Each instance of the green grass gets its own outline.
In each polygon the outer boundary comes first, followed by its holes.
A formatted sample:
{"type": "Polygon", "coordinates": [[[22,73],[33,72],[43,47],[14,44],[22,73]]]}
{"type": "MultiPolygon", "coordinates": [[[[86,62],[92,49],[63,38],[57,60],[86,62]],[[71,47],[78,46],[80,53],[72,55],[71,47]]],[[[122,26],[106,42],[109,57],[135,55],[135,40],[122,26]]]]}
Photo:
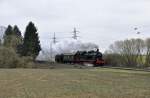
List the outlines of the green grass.
{"type": "Polygon", "coordinates": [[[97,69],[0,69],[0,98],[150,98],[150,73],[148,72],[132,71],[122,70],[99,68],[97,69]]]}

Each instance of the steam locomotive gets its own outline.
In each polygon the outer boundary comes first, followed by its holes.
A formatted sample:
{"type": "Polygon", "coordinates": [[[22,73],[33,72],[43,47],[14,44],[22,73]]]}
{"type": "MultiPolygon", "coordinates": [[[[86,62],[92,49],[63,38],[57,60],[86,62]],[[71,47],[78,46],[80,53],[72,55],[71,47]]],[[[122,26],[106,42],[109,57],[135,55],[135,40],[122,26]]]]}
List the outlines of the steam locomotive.
{"type": "Polygon", "coordinates": [[[70,63],[75,64],[85,64],[85,63],[89,64],[93,64],[95,66],[93,67],[103,66],[105,63],[102,57],[102,53],[98,51],[100,50],[98,48],[95,52],[94,50],[88,51],[78,51],[75,53],[68,53],[60,54],[55,56],[55,61],[58,63],[68,63],[72,64],[70,63]]]}

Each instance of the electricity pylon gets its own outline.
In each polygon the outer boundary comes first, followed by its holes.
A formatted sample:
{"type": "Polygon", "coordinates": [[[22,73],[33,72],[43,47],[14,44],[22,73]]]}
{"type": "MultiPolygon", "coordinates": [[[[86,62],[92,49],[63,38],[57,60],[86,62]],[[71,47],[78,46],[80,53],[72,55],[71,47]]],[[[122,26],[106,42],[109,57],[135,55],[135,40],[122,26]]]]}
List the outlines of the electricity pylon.
{"type": "Polygon", "coordinates": [[[79,36],[77,34],[80,32],[75,29],[77,28],[74,28],[73,33],[72,39],[73,37],[73,39],[77,40],[79,36]]]}

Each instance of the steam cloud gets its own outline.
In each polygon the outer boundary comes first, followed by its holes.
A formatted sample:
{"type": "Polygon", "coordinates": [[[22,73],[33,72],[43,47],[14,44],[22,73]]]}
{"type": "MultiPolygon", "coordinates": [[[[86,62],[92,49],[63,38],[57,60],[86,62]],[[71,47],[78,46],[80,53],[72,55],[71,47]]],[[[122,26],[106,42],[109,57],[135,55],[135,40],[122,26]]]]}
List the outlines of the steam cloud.
{"type": "Polygon", "coordinates": [[[0,26],[0,39],[3,43],[3,39],[4,33],[6,29],[6,27],[2,26],[0,26]]]}
{"type": "Polygon", "coordinates": [[[48,50],[44,49],[41,51],[37,59],[40,60],[52,60],[52,57],[54,60],[55,55],[63,53],[74,53],[78,51],[82,51],[95,50],[99,48],[98,45],[97,45],[93,43],[85,43],[79,40],[75,40],[71,39],[72,40],[66,40],[59,42],[55,44],[51,44],[51,49],[48,50]]]}

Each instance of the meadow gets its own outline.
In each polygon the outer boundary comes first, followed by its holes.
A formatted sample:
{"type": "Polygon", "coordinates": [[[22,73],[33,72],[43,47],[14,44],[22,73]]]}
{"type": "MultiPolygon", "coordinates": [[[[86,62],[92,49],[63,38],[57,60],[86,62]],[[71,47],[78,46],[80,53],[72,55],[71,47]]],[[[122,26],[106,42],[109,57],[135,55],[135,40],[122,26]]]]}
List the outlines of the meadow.
{"type": "Polygon", "coordinates": [[[136,71],[121,70],[117,69],[97,68],[92,68],[90,69],[0,69],[0,98],[150,98],[150,72],[136,71]]]}

